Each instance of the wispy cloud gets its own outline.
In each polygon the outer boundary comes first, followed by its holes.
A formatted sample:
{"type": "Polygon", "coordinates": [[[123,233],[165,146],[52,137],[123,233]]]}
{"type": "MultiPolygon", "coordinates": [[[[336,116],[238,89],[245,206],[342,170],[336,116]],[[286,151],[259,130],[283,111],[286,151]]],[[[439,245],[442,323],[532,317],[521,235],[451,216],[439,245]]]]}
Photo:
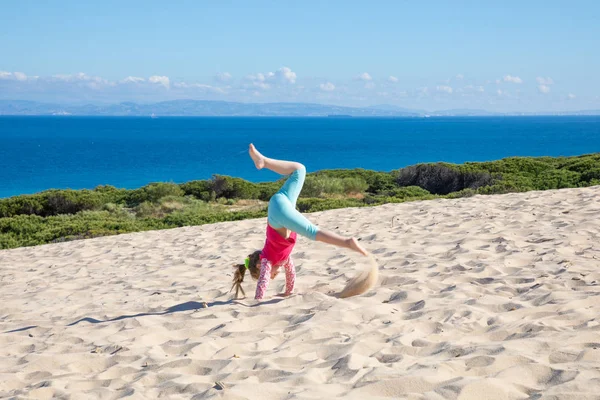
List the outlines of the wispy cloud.
{"type": "Polygon", "coordinates": [[[464,90],[470,92],[479,92],[481,93],[485,91],[484,87],[479,85],[468,85],[464,87],[464,90]]]}
{"type": "Polygon", "coordinates": [[[571,100],[576,98],[576,95],[572,93],[569,93],[567,97],[567,98],[571,100]]]}
{"type": "Polygon", "coordinates": [[[389,76],[388,81],[393,83],[397,83],[399,81],[397,77],[393,76],[389,76]]]}
{"type": "Polygon", "coordinates": [[[227,82],[231,80],[232,79],[232,75],[230,73],[226,72],[220,72],[215,75],[215,80],[219,82],[227,82]]]}
{"type": "Polygon", "coordinates": [[[330,92],[335,90],[335,85],[330,82],[326,82],[328,83],[321,83],[319,86],[319,88],[323,91],[330,92]]]}
{"type": "Polygon", "coordinates": [[[464,75],[462,74],[457,74],[456,77],[457,80],[462,80],[464,79],[464,75]]]}
{"type": "Polygon", "coordinates": [[[27,75],[21,72],[14,72],[13,74],[16,80],[21,81],[26,81],[27,79],[27,75]]]}
{"type": "Polygon", "coordinates": [[[551,91],[550,86],[541,84],[541,85],[538,86],[538,89],[540,93],[545,94],[549,93],[551,91]]]}
{"type": "Polygon", "coordinates": [[[365,72],[364,72],[360,74],[355,78],[358,80],[367,81],[371,81],[372,79],[372,78],[369,73],[365,72]]]}
{"type": "Polygon", "coordinates": [[[170,81],[169,77],[165,76],[161,76],[156,75],[149,77],[149,82],[162,85],[169,90],[170,86],[170,81]]]}
{"type": "Polygon", "coordinates": [[[145,79],[140,77],[129,76],[120,81],[120,83],[141,83],[145,82],[145,79]]]}
{"type": "Polygon", "coordinates": [[[453,88],[449,86],[445,85],[440,85],[436,87],[436,90],[439,92],[443,92],[448,94],[452,94],[453,92],[453,88]]]}
{"type": "Polygon", "coordinates": [[[221,94],[225,94],[227,92],[223,88],[210,85],[206,84],[196,83],[176,82],[171,85],[175,88],[184,89],[193,89],[198,90],[202,92],[208,92],[221,94]]]}
{"type": "Polygon", "coordinates": [[[523,83],[523,80],[519,77],[517,76],[507,75],[503,77],[503,81],[506,82],[514,83],[519,84],[523,83]]]}
{"type": "Polygon", "coordinates": [[[0,79],[5,80],[7,80],[26,81],[30,79],[34,80],[38,78],[37,76],[35,77],[28,77],[25,73],[21,72],[16,72],[0,71],[0,79]]]}
{"type": "Polygon", "coordinates": [[[537,77],[536,80],[540,85],[550,85],[554,84],[554,82],[552,78],[548,77],[537,77]]]}

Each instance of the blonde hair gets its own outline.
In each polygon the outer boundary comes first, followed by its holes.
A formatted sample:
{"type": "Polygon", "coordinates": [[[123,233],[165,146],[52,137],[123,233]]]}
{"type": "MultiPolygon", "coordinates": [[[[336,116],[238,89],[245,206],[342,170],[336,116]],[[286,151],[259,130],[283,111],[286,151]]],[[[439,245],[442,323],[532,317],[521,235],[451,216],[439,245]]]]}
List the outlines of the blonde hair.
{"type": "Polygon", "coordinates": [[[235,288],[236,289],[235,296],[236,300],[240,291],[242,292],[243,296],[245,296],[245,292],[240,284],[243,282],[246,271],[248,269],[251,275],[254,280],[258,280],[260,275],[260,270],[259,263],[260,259],[261,251],[258,250],[248,255],[249,261],[248,268],[243,264],[234,264],[233,267],[236,268],[233,278],[233,283],[230,292],[235,288]]]}

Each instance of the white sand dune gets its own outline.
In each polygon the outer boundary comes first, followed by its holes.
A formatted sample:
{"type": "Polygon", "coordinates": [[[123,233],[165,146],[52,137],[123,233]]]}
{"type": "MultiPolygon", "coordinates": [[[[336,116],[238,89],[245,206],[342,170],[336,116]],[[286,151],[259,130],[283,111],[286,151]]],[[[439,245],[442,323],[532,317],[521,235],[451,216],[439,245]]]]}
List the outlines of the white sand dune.
{"type": "MultiPolygon", "coordinates": [[[[340,299],[330,294],[339,292],[351,277],[367,266],[365,260],[339,249],[300,239],[294,254],[298,272],[296,294],[286,299],[275,296],[284,289],[283,273],[272,283],[267,300],[260,304],[250,298],[231,302],[231,266],[264,242],[265,219],[150,232],[10,250],[0,252],[0,398],[199,399],[375,399],[394,398],[427,399],[600,399],[600,187],[461,199],[416,202],[361,209],[334,210],[309,216],[315,223],[347,235],[357,234],[379,263],[379,284],[362,296],[340,299]]],[[[254,292],[254,281],[244,282],[248,295],[254,292]]]]}

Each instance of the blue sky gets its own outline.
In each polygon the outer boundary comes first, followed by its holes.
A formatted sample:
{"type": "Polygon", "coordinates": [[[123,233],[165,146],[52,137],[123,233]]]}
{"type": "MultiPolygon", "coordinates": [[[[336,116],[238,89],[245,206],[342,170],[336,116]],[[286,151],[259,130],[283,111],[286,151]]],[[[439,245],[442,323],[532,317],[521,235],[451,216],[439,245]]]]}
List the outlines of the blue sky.
{"type": "Polygon", "coordinates": [[[0,99],[19,99],[66,103],[135,101],[146,102],[185,98],[253,102],[312,102],[356,106],[387,104],[419,109],[481,108],[496,111],[540,111],[600,109],[600,2],[596,1],[388,1],[216,1],[55,1],[3,0],[0,10],[0,99]]]}

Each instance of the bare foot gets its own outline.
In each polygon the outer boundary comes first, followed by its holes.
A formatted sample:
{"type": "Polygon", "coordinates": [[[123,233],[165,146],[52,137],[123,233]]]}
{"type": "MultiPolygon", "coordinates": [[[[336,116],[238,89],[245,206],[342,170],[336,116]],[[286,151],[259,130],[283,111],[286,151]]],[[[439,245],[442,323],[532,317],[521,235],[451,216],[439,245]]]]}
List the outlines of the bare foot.
{"type": "Polygon", "coordinates": [[[249,144],[249,154],[253,161],[254,161],[256,168],[260,170],[260,169],[264,168],[265,161],[264,160],[264,156],[259,152],[258,151],[253,144],[249,144]]]}
{"type": "Polygon", "coordinates": [[[349,248],[355,251],[360,253],[365,256],[368,256],[369,254],[358,242],[355,238],[351,238],[346,241],[349,248]]]}

